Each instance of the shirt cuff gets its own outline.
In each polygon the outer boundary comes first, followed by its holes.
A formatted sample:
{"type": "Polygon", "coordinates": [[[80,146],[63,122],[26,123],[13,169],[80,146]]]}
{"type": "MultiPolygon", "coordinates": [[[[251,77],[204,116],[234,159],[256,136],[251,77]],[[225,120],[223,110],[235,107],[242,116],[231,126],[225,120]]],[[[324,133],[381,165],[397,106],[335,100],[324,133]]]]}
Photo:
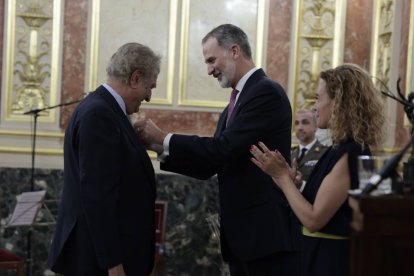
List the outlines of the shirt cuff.
{"type": "Polygon", "coordinates": [[[157,160],[161,162],[165,162],[165,160],[169,155],[169,146],[170,140],[173,134],[172,133],[168,133],[164,139],[163,144],[163,152],[157,156],[157,160]]]}
{"type": "Polygon", "coordinates": [[[304,188],[306,184],[306,181],[302,180],[301,186],[299,190],[301,191],[299,192],[303,192],[304,188]]]}

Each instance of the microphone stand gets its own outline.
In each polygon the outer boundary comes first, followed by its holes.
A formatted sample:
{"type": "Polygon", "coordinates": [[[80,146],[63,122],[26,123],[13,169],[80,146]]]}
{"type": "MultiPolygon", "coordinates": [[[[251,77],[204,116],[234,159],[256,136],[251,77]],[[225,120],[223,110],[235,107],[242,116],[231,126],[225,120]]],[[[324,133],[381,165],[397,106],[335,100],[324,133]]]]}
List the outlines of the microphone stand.
{"type": "MultiPolygon", "coordinates": [[[[34,191],[34,185],[35,163],[35,151],[36,145],[37,123],[38,118],[40,112],[57,108],[57,107],[66,106],[81,102],[84,99],[77,100],[65,103],[61,103],[56,105],[37,109],[33,109],[23,113],[23,115],[33,115],[34,120],[33,123],[32,144],[31,159],[31,172],[30,187],[30,191],[34,191]]],[[[31,240],[32,230],[30,227],[27,234],[26,259],[26,276],[31,276],[32,272],[31,244],[31,240]]]]}
{"type": "MultiPolygon", "coordinates": [[[[410,188],[414,188],[414,144],[413,140],[414,134],[414,92],[409,93],[407,99],[401,91],[400,87],[400,83],[401,79],[399,78],[397,81],[397,91],[399,98],[389,91],[387,87],[386,92],[382,91],[380,92],[384,95],[395,100],[403,105],[406,114],[408,118],[411,125],[410,141],[412,142],[412,149],[411,154],[407,161],[403,165],[403,182],[405,187],[410,188]]],[[[385,88],[386,84],[381,83],[385,88]]],[[[407,145],[405,150],[407,150],[409,146],[407,145]]]]}
{"type": "Polygon", "coordinates": [[[399,162],[409,147],[411,147],[413,143],[413,137],[411,137],[410,141],[405,145],[401,151],[388,160],[378,173],[376,181],[371,181],[374,177],[370,178],[370,183],[368,183],[362,192],[362,195],[365,196],[369,195],[372,191],[376,189],[383,180],[391,176],[392,182],[396,182],[398,177],[398,174],[396,170],[397,167],[399,162]]]}

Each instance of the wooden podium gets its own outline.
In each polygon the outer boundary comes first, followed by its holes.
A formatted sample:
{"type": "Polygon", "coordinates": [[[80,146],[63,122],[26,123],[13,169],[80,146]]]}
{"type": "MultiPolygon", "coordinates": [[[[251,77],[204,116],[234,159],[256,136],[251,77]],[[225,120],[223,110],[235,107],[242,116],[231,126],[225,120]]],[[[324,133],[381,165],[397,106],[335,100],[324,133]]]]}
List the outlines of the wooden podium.
{"type": "Polygon", "coordinates": [[[351,245],[351,260],[350,275],[354,276],[381,275],[396,275],[400,276],[405,275],[414,275],[414,195],[408,195],[404,196],[395,196],[373,197],[371,196],[360,198],[350,196],[349,203],[353,210],[351,245]]]}

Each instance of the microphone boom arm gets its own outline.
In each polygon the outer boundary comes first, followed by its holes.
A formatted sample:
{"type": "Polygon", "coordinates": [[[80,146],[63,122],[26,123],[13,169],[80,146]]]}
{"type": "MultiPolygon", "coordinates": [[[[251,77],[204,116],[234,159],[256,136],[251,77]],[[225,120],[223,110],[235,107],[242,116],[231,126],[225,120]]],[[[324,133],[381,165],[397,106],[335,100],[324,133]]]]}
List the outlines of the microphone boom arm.
{"type": "Polygon", "coordinates": [[[48,110],[63,106],[66,106],[81,102],[84,99],[81,99],[73,101],[70,102],[62,103],[52,106],[48,106],[43,108],[35,109],[30,110],[23,113],[23,115],[27,115],[32,114],[34,115],[46,110],[48,110]]]}

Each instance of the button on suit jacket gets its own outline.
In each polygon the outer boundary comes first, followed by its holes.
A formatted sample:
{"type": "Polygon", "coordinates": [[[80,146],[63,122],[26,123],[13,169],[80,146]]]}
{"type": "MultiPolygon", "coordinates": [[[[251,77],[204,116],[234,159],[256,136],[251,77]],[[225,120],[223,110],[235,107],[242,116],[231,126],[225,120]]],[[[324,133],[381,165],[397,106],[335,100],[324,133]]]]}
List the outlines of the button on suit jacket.
{"type": "Polygon", "coordinates": [[[260,141],[264,142],[270,149],[278,149],[288,161],[290,161],[292,113],[289,101],[283,89],[280,85],[268,78],[262,70],[258,69],[248,79],[240,94],[233,112],[226,125],[227,117],[227,107],[221,114],[214,137],[203,137],[183,135],[172,135],[170,142],[170,154],[161,165],[161,169],[175,172],[202,179],[206,179],[216,174],[218,175],[221,224],[222,253],[224,258],[228,258],[228,249],[239,258],[243,260],[250,260],[262,257],[277,252],[285,252],[292,249],[288,214],[289,212],[287,202],[282,192],[268,175],[264,173],[251,162],[250,147],[260,141]]]}

